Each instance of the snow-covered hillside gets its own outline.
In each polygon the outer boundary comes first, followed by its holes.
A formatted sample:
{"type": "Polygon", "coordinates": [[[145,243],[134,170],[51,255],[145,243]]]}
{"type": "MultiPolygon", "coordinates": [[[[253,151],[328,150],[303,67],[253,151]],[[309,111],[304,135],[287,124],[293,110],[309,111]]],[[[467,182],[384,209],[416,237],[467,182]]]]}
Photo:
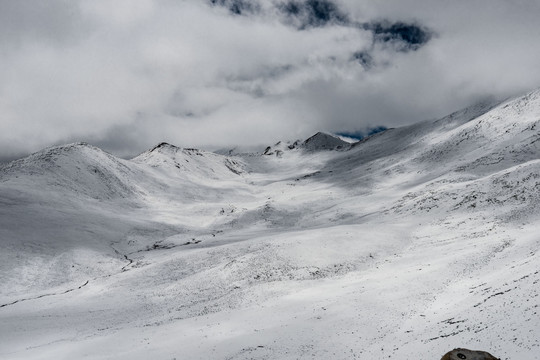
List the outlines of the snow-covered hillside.
{"type": "Polygon", "coordinates": [[[381,132],[352,145],[323,132],[303,141],[281,142],[253,154],[227,156],[163,143],[131,160],[123,160],[83,143],[50,148],[0,167],[0,357],[8,359],[64,358],[143,359],[397,359],[416,354],[423,359],[437,359],[447,351],[459,346],[485,350],[503,359],[540,359],[540,234],[540,90],[497,104],[480,104],[439,119],[381,132]]]}

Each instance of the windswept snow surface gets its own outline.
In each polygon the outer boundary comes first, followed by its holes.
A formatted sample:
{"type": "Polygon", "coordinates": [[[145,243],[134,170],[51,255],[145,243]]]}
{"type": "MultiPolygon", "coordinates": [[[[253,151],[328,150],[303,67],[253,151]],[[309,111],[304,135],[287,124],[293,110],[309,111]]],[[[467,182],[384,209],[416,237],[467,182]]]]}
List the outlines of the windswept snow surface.
{"type": "Polygon", "coordinates": [[[163,143],[131,160],[122,160],[84,143],[51,148],[0,167],[0,359],[402,359],[414,355],[423,359],[436,359],[454,347],[483,349],[503,359],[540,359],[540,233],[540,92],[536,91],[496,105],[478,105],[437,120],[388,130],[346,147],[327,134],[317,134],[311,141],[277,144],[267,152],[280,150],[279,156],[248,154],[229,157],[194,149],[184,149],[163,143]]]}

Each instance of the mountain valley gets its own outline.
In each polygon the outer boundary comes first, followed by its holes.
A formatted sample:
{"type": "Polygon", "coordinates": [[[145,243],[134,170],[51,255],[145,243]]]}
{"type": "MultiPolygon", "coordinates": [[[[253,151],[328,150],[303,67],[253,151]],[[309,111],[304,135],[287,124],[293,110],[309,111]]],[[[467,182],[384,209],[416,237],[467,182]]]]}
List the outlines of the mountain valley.
{"type": "Polygon", "coordinates": [[[48,148],[0,167],[0,357],[7,359],[89,358],[94,359],[397,359],[419,352],[424,359],[436,359],[456,346],[483,349],[503,359],[539,359],[540,334],[540,89],[523,96],[492,104],[479,104],[439,119],[379,132],[356,143],[348,143],[331,134],[319,133],[305,141],[280,142],[257,153],[212,152],[162,143],[132,159],[121,159],[84,142],[48,148]]]}

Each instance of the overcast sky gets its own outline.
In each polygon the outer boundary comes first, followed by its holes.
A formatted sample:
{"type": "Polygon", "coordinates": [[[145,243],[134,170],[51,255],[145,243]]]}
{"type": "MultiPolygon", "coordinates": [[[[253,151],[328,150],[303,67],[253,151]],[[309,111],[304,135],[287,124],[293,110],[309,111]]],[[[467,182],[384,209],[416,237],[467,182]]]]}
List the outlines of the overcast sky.
{"type": "Polygon", "coordinates": [[[540,87],[540,0],[383,0],[113,0],[0,0],[0,159],[13,158],[52,145],[84,140],[120,156],[134,155],[163,140],[179,146],[213,149],[241,144],[269,144],[281,139],[305,138],[318,131],[339,132],[362,131],[380,125],[394,127],[441,116],[489,97],[503,98],[540,87]]]}

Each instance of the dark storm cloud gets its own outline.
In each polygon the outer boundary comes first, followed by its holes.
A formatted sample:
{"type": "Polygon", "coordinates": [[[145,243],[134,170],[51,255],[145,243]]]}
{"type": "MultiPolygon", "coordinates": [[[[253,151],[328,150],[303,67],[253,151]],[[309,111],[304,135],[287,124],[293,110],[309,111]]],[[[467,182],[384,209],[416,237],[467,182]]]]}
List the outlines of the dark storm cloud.
{"type": "Polygon", "coordinates": [[[260,9],[260,7],[257,3],[252,0],[210,0],[210,4],[214,6],[219,6],[227,8],[232,14],[238,15],[242,15],[254,13],[260,9]]]}
{"type": "MultiPolygon", "coordinates": [[[[330,26],[340,26],[371,33],[373,41],[372,49],[364,49],[353,52],[351,58],[368,70],[377,65],[373,55],[373,47],[378,44],[384,44],[386,48],[401,52],[415,51],[428,43],[432,37],[433,32],[426,27],[419,24],[399,21],[382,20],[362,23],[350,18],[347,13],[338,3],[328,0],[289,0],[284,2],[273,3],[266,9],[266,13],[272,13],[272,9],[277,9],[281,21],[300,30],[305,30],[330,26]]],[[[255,2],[247,2],[243,0],[210,0],[211,5],[225,7],[233,14],[240,15],[254,15],[261,16],[261,7],[255,2]]],[[[261,94],[260,87],[255,93],[261,94]]]]}
{"type": "MultiPolygon", "coordinates": [[[[352,61],[356,62],[362,66],[365,70],[369,70],[379,65],[378,54],[384,50],[389,51],[406,53],[412,51],[416,51],[423,47],[432,39],[434,32],[427,27],[414,23],[396,22],[392,22],[387,20],[365,23],[356,26],[372,33],[372,46],[355,52],[351,56],[352,61]]],[[[383,62],[386,65],[392,65],[386,58],[383,62]]]]}
{"type": "MultiPolygon", "coordinates": [[[[329,0],[289,0],[284,2],[282,1],[270,3],[266,10],[270,13],[275,9],[283,17],[283,21],[300,29],[307,29],[315,27],[323,27],[329,25],[342,25],[347,26],[351,25],[347,15],[337,4],[329,0]]],[[[252,0],[208,0],[212,6],[218,6],[228,9],[231,14],[238,15],[248,15],[259,14],[262,9],[261,5],[257,2],[252,0]]]]}
{"type": "Polygon", "coordinates": [[[349,25],[350,21],[344,11],[337,6],[334,2],[326,0],[307,0],[303,1],[291,0],[286,2],[280,3],[277,6],[281,13],[285,15],[288,21],[300,29],[305,29],[315,27],[321,27],[329,25],[349,25]]]}
{"type": "MultiPolygon", "coordinates": [[[[403,52],[416,51],[429,42],[433,35],[433,31],[426,27],[417,23],[411,23],[400,21],[381,20],[362,23],[349,17],[344,9],[340,7],[338,3],[327,0],[290,0],[276,5],[279,10],[285,17],[285,23],[293,25],[300,30],[328,26],[340,26],[354,28],[372,33],[373,45],[382,44],[395,51],[403,52]]],[[[352,54],[352,59],[360,64],[367,70],[377,65],[371,49],[364,49],[356,51],[352,54]]]]}
{"type": "Polygon", "coordinates": [[[417,24],[400,22],[395,22],[393,23],[387,20],[363,24],[364,29],[372,31],[373,33],[374,42],[385,43],[391,45],[398,51],[402,51],[404,52],[417,50],[431,40],[433,34],[432,31],[425,27],[417,24]]]}

